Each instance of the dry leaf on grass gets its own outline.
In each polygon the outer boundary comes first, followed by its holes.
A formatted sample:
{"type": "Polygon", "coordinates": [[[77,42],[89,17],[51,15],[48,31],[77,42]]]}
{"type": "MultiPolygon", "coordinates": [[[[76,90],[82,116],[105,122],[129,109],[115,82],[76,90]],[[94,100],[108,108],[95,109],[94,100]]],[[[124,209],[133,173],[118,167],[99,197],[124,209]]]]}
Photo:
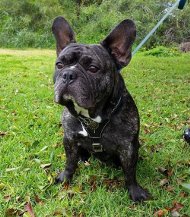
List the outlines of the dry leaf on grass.
{"type": "Polygon", "coordinates": [[[29,214],[29,217],[35,217],[35,216],[32,206],[30,202],[27,202],[25,206],[25,211],[26,209],[27,214],[29,214]]]}
{"type": "Polygon", "coordinates": [[[164,186],[169,184],[169,181],[166,177],[164,180],[163,178],[160,182],[160,186],[164,186]]]}
{"type": "Polygon", "coordinates": [[[51,165],[51,163],[46,163],[48,164],[42,164],[39,166],[43,169],[46,169],[50,167],[51,165]]]}

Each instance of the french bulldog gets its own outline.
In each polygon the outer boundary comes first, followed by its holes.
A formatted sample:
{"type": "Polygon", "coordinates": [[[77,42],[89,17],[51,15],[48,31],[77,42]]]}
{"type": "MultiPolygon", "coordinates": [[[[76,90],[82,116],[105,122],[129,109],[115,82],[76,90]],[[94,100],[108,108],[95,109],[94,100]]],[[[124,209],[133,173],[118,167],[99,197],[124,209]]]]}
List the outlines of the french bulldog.
{"type": "Polygon", "coordinates": [[[91,154],[104,162],[112,162],[122,167],[124,173],[126,186],[130,196],[133,201],[141,201],[149,199],[149,193],[140,186],[136,179],[136,167],[138,158],[139,140],[139,116],[138,111],[133,99],[125,86],[124,81],[119,71],[124,67],[128,65],[132,56],[131,52],[132,46],[136,36],[136,27],[132,20],[127,19],[118,24],[100,44],[93,44],[89,45],[76,43],[74,32],[68,22],[62,17],[56,17],[51,28],[56,40],[56,45],[57,59],[55,65],[54,83],[55,97],[55,102],[66,107],[63,112],[62,123],[64,130],[64,145],[66,157],[66,163],[64,171],[60,173],[56,179],[56,183],[66,182],[70,182],[76,170],[79,160],[87,161],[91,154]]]}

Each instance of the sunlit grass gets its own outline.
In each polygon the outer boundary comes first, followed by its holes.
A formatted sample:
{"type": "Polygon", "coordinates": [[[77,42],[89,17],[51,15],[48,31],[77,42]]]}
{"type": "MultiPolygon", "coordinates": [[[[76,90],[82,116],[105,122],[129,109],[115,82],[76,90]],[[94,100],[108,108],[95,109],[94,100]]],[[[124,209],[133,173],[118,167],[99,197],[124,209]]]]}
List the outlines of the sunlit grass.
{"type": "Polygon", "coordinates": [[[183,208],[177,211],[181,214],[190,214],[189,199],[181,186],[183,182],[190,183],[190,173],[188,169],[190,165],[190,146],[184,142],[182,138],[183,130],[190,125],[190,55],[185,54],[174,57],[158,57],[139,55],[135,56],[129,66],[122,73],[128,88],[137,103],[141,119],[141,143],[140,158],[138,166],[138,181],[151,192],[153,199],[142,204],[133,204],[124,188],[123,176],[122,171],[107,167],[95,159],[90,159],[90,166],[80,165],[75,176],[71,187],[53,185],[53,180],[56,175],[63,167],[65,160],[62,143],[62,130],[60,126],[60,119],[62,108],[53,102],[53,90],[52,77],[54,68],[55,52],[50,50],[0,50],[0,143],[0,216],[7,216],[11,213],[21,213],[25,210],[24,205],[30,201],[37,217],[54,216],[95,216],[122,217],[129,216],[134,217],[153,216],[156,210],[164,210],[166,216],[171,216],[167,208],[172,208],[175,202],[183,204],[183,208]],[[170,172],[167,178],[158,171],[157,167],[164,167],[170,172]],[[159,185],[164,178],[168,179],[168,184],[164,186],[159,185]]]}

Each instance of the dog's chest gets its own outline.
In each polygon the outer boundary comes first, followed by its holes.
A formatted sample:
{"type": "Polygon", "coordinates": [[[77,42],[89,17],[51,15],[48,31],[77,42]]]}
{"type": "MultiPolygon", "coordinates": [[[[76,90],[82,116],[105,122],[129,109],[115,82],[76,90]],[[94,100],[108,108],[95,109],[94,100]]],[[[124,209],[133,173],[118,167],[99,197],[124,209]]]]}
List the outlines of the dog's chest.
{"type": "Polygon", "coordinates": [[[116,143],[113,135],[110,135],[110,131],[109,120],[108,122],[102,123],[100,125],[99,129],[96,129],[93,133],[93,129],[89,129],[83,126],[83,124],[81,124],[81,130],[78,131],[78,144],[76,145],[80,146],[85,149],[92,153],[97,153],[95,154],[106,152],[111,154],[115,152],[117,149],[117,143],[116,143]]]}

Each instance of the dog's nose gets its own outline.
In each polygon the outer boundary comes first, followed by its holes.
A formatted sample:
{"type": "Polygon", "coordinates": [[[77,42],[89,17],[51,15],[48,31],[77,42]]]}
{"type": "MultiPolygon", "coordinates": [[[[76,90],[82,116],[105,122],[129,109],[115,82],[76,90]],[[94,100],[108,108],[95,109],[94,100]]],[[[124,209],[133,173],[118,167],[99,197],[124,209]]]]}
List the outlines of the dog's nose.
{"type": "Polygon", "coordinates": [[[77,76],[76,72],[72,71],[67,71],[63,73],[63,82],[66,83],[71,84],[75,79],[76,81],[77,76]]]}

